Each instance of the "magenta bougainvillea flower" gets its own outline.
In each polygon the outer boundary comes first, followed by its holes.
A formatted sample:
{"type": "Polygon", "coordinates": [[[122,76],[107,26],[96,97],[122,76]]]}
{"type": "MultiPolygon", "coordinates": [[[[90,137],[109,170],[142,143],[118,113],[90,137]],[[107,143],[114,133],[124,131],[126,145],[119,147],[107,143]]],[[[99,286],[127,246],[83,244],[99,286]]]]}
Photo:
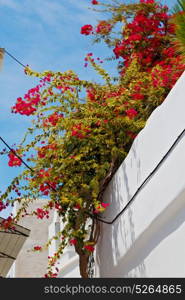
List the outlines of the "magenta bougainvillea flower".
{"type": "Polygon", "coordinates": [[[92,34],[93,30],[93,26],[89,24],[85,25],[81,28],[81,34],[88,35],[92,34]]]}

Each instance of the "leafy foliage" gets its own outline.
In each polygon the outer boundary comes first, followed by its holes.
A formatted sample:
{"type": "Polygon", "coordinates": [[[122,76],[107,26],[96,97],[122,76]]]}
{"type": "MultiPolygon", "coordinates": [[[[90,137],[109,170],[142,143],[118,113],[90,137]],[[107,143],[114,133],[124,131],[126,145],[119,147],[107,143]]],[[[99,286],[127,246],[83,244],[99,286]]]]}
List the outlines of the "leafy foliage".
{"type": "Polygon", "coordinates": [[[175,25],[175,30],[176,34],[175,39],[174,39],[177,45],[177,48],[183,56],[185,61],[185,1],[183,0],[178,0],[176,5],[174,8],[174,12],[173,21],[175,25]]]}

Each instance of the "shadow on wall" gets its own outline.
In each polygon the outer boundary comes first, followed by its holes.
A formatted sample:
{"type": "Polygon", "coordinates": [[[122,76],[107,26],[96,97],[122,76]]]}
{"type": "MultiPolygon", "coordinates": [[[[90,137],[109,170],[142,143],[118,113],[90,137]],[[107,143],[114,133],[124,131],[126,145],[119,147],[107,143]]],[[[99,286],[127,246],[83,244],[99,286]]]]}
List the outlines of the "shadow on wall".
{"type": "Polygon", "coordinates": [[[128,207],[129,213],[128,211],[130,226],[130,231],[124,229],[129,227],[125,225],[123,217],[117,220],[114,226],[103,224],[102,227],[104,234],[100,241],[100,245],[97,252],[98,253],[97,262],[101,261],[99,277],[147,277],[145,271],[144,259],[166,238],[173,232],[177,230],[185,221],[185,208],[184,204],[185,194],[185,190],[164,210],[136,240],[134,240],[134,225],[132,221],[132,208],[128,207]],[[120,248],[122,253],[123,247],[118,240],[118,232],[120,233],[121,228],[122,235],[119,240],[122,240],[126,250],[128,237],[131,233],[132,244],[130,248],[128,248],[125,255],[120,256],[120,248]],[[101,242],[108,249],[106,252],[106,257],[103,256],[103,250],[101,246],[101,242]],[[130,276],[129,271],[132,271],[130,276]],[[104,244],[106,239],[106,245],[104,244]]]}
{"type": "MultiPolygon", "coordinates": [[[[116,222],[111,225],[101,223],[101,232],[100,239],[97,246],[97,254],[96,259],[99,266],[99,277],[147,277],[144,261],[155,248],[166,238],[173,232],[177,230],[185,221],[185,208],[184,204],[185,192],[181,190],[172,203],[167,206],[149,225],[136,240],[136,230],[133,218],[134,209],[132,205],[118,218],[116,222]]],[[[110,209],[107,209],[103,215],[106,220],[111,220],[120,212],[130,199],[145,178],[141,178],[143,173],[149,173],[153,170],[143,171],[140,159],[141,154],[139,152],[138,145],[135,140],[129,154],[130,158],[125,160],[109,184],[104,195],[104,202],[108,201],[110,204],[110,209]]],[[[183,141],[184,135],[178,142],[175,147],[183,141]]],[[[140,217],[145,218],[141,214],[140,217]]]]}
{"type": "MultiPolygon", "coordinates": [[[[117,265],[122,258],[122,254],[128,250],[131,244],[134,244],[135,240],[135,231],[134,224],[132,216],[133,212],[131,207],[128,207],[127,212],[127,218],[121,217],[114,223],[111,225],[101,223],[101,231],[104,235],[100,235],[100,239],[97,248],[97,255],[96,259],[100,267],[100,277],[113,277],[113,273],[116,277],[123,277],[123,262],[121,262],[121,269],[119,270],[117,265]],[[106,248],[106,258],[102,250],[106,248]]],[[[113,178],[106,190],[104,197],[104,199],[109,199],[111,211],[107,210],[102,216],[107,220],[112,220],[123,208],[126,204],[131,198],[133,194],[133,189],[131,192],[129,182],[127,174],[126,165],[122,164],[119,169],[119,171],[113,178]],[[124,186],[122,185],[124,180],[124,186]]],[[[134,151],[134,158],[131,162],[131,165],[137,163],[137,168],[136,181],[137,185],[140,178],[140,163],[136,157],[133,145],[130,151],[134,151]]],[[[137,273],[139,270],[140,276],[145,276],[145,268],[143,262],[139,262],[137,273]]]]}

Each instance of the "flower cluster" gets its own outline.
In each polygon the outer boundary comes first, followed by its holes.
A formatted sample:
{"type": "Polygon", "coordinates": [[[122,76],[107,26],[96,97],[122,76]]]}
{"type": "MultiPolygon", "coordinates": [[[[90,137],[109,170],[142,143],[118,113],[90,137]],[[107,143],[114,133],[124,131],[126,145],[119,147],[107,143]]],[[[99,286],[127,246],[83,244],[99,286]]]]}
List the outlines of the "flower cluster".
{"type": "Polygon", "coordinates": [[[88,35],[92,34],[93,32],[93,26],[89,24],[85,25],[81,28],[81,34],[88,35]]]}
{"type": "Polygon", "coordinates": [[[0,212],[8,207],[9,204],[7,203],[5,204],[1,199],[0,204],[0,212]]]}
{"type": "Polygon", "coordinates": [[[93,252],[95,250],[94,246],[93,246],[89,244],[88,244],[84,246],[84,250],[85,249],[90,252],[93,252]]]}
{"type": "Polygon", "coordinates": [[[51,271],[48,272],[48,273],[43,276],[46,278],[56,278],[58,275],[58,273],[55,273],[51,271]]]}
{"type": "Polygon", "coordinates": [[[96,206],[94,212],[95,213],[100,213],[104,212],[107,207],[109,207],[109,205],[111,204],[102,202],[97,205],[96,206]]]}
{"type": "Polygon", "coordinates": [[[53,125],[51,126],[56,126],[56,125],[61,118],[63,118],[63,114],[60,114],[56,112],[54,113],[47,118],[43,121],[43,126],[45,127],[49,126],[53,125]]]}
{"type": "MultiPolygon", "coordinates": [[[[113,50],[116,58],[122,58],[125,67],[129,67],[129,66],[134,57],[137,59],[142,69],[150,73],[150,71],[155,79],[158,72],[158,76],[161,80],[154,80],[154,86],[158,85],[165,86],[171,89],[181,74],[184,69],[184,65],[182,62],[182,58],[176,54],[175,47],[171,38],[174,33],[174,26],[169,22],[170,16],[168,13],[168,8],[157,3],[153,0],[140,0],[140,4],[145,4],[145,6],[141,6],[141,9],[137,11],[131,22],[126,24],[123,31],[123,39],[118,42],[113,50]],[[160,71],[155,67],[160,66],[160,71]],[[175,63],[175,69],[173,68],[175,63]]],[[[125,70],[123,67],[122,71],[123,75],[125,70]]]]}
{"type": "Polygon", "coordinates": [[[49,218],[49,211],[39,208],[38,208],[35,213],[38,219],[43,219],[44,217],[49,218]]]}
{"type": "Polygon", "coordinates": [[[82,124],[77,124],[78,125],[74,125],[72,128],[71,136],[76,137],[80,139],[82,139],[86,137],[88,133],[92,132],[91,131],[90,129],[86,127],[82,127],[82,124]]]}
{"type": "Polygon", "coordinates": [[[13,152],[11,152],[8,154],[9,160],[8,165],[11,167],[17,166],[21,166],[22,162],[13,152]]]}
{"type": "Polygon", "coordinates": [[[100,22],[96,27],[96,32],[97,34],[101,34],[102,35],[107,34],[111,31],[112,27],[112,25],[105,21],[100,21],[100,22]]]}
{"type": "Polygon", "coordinates": [[[56,188],[56,183],[54,182],[49,181],[46,183],[42,183],[39,188],[40,192],[44,195],[46,196],[49,195],[50,191],[56,188]]]}
{"type": "Polygon", "coordinates": [[[40,158],[44,158],[48,152],[49,150],[52,154],[54,150],[55,151],[57,147],[56,143],[51,143],[53,144],[50,144],[43,146],[38,149],[38,157],[40,158]]]}
{"type": "Polygon", "coordinates": [[[36,109],[32,104],[31,102],[27,102],[20,97],[18,98],[17,99],[17,103],[12,108],[12,112],[15,113],[19,113],[23,115],[29,116],[33,114],[36,110],[36,109]]]}
{"type": "MultiPolygon", "coordinates": [[[[117,58],[122,57],[124,60],[124,65],[128,66],[134,54],[137,59],[144,69],[155,65],[167,56],[161,56],[163,46],[163,39],[167,34],[168,28],[167,23],[169,18],[166,7],[158,6],[152,12],[143,8],[137,12],[132,21],[125,26],[123,33],[123,37],[126,36],[123,40],[118,43],[114,49],[114,52],[117,58]]],[[[153,2],[141,2],[144,3],[154,4],[154,0],[153,2]]]]}
{"type": "MultiPolygon", "coordinates": [[[[16,103],[12,108],[12,112],[15,113],[19,113],[19,114],[28,116],[32,115],[36,112],[38,104],[41,103],[39,104],[45,105],[45,102],[47,97],[41,100],[40,89],[45,86],[46,86],[46,84],[50,83],[52,76],[49,72],[47,75],[43,77],[40,81],[40,84],[33,88],[29,89],[27,93],[24,96],[24,100],[22,97],[18,97],[16,103]]],[[[28,73],[29,68],[25,70],[26,74],[28,73]]],[[[49,89],[48,94],[51,95],[51,91],[49,89]]]]}
{"type": "Polygon", "coordinates": [[[91,1],[92,5],[98,5],[100,3],[96,0],[93,0],[91,1]]]}
{"type": "Polygon", "coordinates": [[[24,99],[24,101],[21,97],[17,98],[17,102],[16,102],[15,106],[12,107],[12,112],[15,113],[19,113],[23,115],[29,116],[33,114],[36,110],[36,108],[38,104],[40,101],[40,94],[39,92],[40,86],[36,86],[36,87],[29,90],[27,94],[25,94],[24,99]]]}
{"type": "Polygon", "coordinates": [[[132,119],[139,113],[133,108],[126,110],[126,115],[131,119],[132,119]]]}
{"type": "Polygon", "coordinates": [[[10,229],[14,230],[15,228],[14,224],[13,223],[13,219],[10,215],[8,218],[2,220],[0,224],[0,228],[1,227],[6,230],[10,229]]]}
{"type": "Polygon", "coordinates": [[[41,251],[42,249],[42,247],[40,246],[34,246],[34,250],[37,251],[41,251]]]}
{"type": "Polygon", "coordinates": [[[74,245],[78,244],[77,243],[77,239],[71,239],[69,242],[71,246],[74,245]]]}
{"type": "Polygon", "coordinates": [[[93,27],[93,26],[89,24],[85,25],[81,28],[81,34],[88,35],[95,33],[98,34],[103,35],[107,35],[112,29],[112,25],[108,22],[103,20],[101,21],[100,21],[98,25],[94,28],[93,27]]]}

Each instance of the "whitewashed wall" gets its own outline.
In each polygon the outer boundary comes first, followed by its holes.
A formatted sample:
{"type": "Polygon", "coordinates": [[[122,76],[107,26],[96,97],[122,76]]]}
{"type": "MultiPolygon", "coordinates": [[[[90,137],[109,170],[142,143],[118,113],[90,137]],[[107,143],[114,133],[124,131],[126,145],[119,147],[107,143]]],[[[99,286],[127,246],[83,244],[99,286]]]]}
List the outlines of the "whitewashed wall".
{"type": "MultiPolygon", "coordinates": [[[[38,245],[41,246],[47,243],[49,239],[56,235],[62,229],[63,225],[55,210],[50,215],[49,219],[40,220],[33,216],[27,217],[23,219],[20,224],[31,230],[30,236],[28,237],[19,254],[15,262],[12,266],[7,276],[11,278],[21,277],[26,278],[26,277],[31,278],[44,277],[44,275],[47,271],[48,259],[48,255],[51,256],[56,252],[58,248],[59,240],[53,240],[48,250],[39,253],[29,252],[33,247],[38,245]]],[[[79,260],[78,256],[75,252],[73,246],[68,246],[61,257],[58,264],[56,265],[60,271],[58,277],[67,278],[80,277],[79,268],[79,260]]],[[[41,207],[48,201],[43,199],[39,199],[31,204],[30,210],[34,210],[41,207]]],[[[14,214],[16,214],[17,206],[14,206],[14,214]]]]}
{"type": "MultiPolygon", "coordinates": [[[[96,272],[96,277],[185,277],[185,140],[184,134],[173,150],[159,168],[149,181],[141,190],[132,203],[120,218],[113,225],[101,224],[101,237],[98,244],[96,254],[96,261],[97,265],[96,272]]],[[[136,138],[128,155],[110,183],[104,195],[104,202],[110,202],[110,206],[102,216],[107,220],[112,220],[131,198],[141,184],[159,162],[171,146],[177,137],[185,128],[185,72],[181,77],[164,102],[152,114],[148,120],[146,126],[136,138]]]]}
{"type": "MultiPolygon", "coordinates": [[[[68,246],[64,251],[64,252],[61,256],[61,257],[57,266],[60,271],[59,270],[58,277],[61,278],[74,278],[81,277],[79,271],[79,258],[77,254],[76,254],[73,246],[68,246]]],[[[49,238],[51,238],[57,234],[57,233],[63,229],[63,224],[58,215],[56,211],[55,211],[54,215],[53,220],[49,227],[49,238]]],[[[53,240],[49,248],[49,256],[52,256],[57,250],[59,242],[59,240],[53,240]]]]}

